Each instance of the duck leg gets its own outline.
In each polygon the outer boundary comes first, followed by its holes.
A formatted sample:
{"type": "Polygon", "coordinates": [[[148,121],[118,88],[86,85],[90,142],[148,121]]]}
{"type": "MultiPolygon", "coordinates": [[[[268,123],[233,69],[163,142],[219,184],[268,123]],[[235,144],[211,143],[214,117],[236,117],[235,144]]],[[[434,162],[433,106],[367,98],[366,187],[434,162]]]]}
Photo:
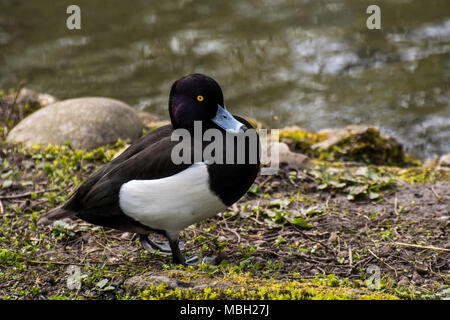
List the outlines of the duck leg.
{"type": "Polygon", "coordinates": [[[166,235],[169,241],[169,244],[171,249],[173,260],[174,263],[181,264],[187,266],[187,265],[191,265],[191,263],[192,263],[189,258],[188,262],[185,257],[182,254],[179,247],[179,239],[178,234],[173,234],[166,232],[166,235]]]}
{"type": "MultiPolygon", "coordinates": [[[[140,234],[139,237],[140,242],[142,247],[147,251],[151,253],[153,253],[155,249],[156,250],[164,254],[171,254],[172,252],[169,242],[155,241],[150,239],[148,235],[144,234],[140,234]]],[[[183,241],[179,241],[179,246],[182,251],[184,248],[185,242],[183,241]]]]}
{"type": "MultiPolygon", "coordinates": [[[[182,254],[179,247],[179,239],[178,234],[175,235],[167,232],[166,235],[169,241],[169,242],[171,249],[173,260],[174,263],[183,264],[181,265],[188,266],[194,266],[199,264],[200,260],[198,255],[193,255],[193,256],[186,259],[182,254]]],[[[208,257],[204,257],[201,261],[201,264],[207,263],[207,262],[213,265],[214,265],[218,264],[215,258],[208,257]]]]}

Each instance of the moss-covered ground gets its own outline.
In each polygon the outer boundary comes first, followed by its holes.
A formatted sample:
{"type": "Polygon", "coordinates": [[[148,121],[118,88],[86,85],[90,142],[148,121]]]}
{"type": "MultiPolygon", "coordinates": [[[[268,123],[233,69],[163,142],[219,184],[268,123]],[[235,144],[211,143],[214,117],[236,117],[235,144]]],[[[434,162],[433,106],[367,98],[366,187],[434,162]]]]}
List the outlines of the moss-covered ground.
{"type": "Polygon", "coordinates": [[[66,298],[171,299],[182,298],[205,299],[352,299],[439,298],[448,294],[449,269],[448,218],[450,181],[446,172],[420,168],[404,168],[343,165],[317,162],[312,170],[299,172],[291,168],[281,168],[277,175],[259,177],[246,196],[222,214],[186,229],[182,235],[186,242],[186,254],[223,255],[224,261],[218,266],[182,267],[171,263],[170,256],[144,251],[132,234],[125,234],[86,223],[80,220],[60,222],[51,227],[41,228],[35,223],[40,214],[65,201],[72,190],[123,147],[120,141],[115,145],[87,152],[64,146],[34,147],[31,151],[2,143],[0,150],[1,179],[0,202],[0,296],[5,299],[62,299],[66,298]],[[183,286],[170,287],[164,282],[152,282],[136,291],[126,280],[144,275],[150,271],[165,275],[174,270],[188,278],[183,286]],[[188,282],[193,277],[202,280],[203,287],[188,282]],[[75,285],[70,285],[70,279],[75,279],[75,285]]]}
{"type": "Polygon", "coordinates": [[[69,145],[25,148],[5,144],[3,133],[0,138],[0,299],[440,299],[449,297],[449,271],[450,251],[448,234],[450,197],[450,182],[448,171],[417,166],[402,167],[315,160],[314,167],[306,171],[283,165],[276,175],[259,177],[246,195],[223,213],[184,230],[180,236],[186,241],[185,254],[220,255],[224,261],[217,266],[184,267],[172,264],[170,256],[143,251],[134,235],[92,225],[79,220],[60,221],[49,227],[37,226],[37,219],[43,213],[65,201],[73,190],[124,146],[123,142],[89,151],[73,150],[69,145]]]}

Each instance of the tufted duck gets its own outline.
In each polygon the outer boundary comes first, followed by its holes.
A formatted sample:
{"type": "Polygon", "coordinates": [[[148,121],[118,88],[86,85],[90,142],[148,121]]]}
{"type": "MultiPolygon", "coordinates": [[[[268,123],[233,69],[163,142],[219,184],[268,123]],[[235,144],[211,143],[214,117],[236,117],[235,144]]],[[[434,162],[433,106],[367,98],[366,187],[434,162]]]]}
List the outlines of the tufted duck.
{"type": "MultiPolygon", "coordinates": [[[[46,213],[40,219],[40,224],[48,224],[55,220],[67,217],[77,217],[93,224],[139,234],[142,246],[151,252],[155,249],[172,254],[174,263],[195,264],[197,258],[186,259],[180,252],[179,232],[188,226],[221,212],[244,195],[254,181],[259,171],[259,149],[256,162],[232,163],[223,163],[205,160],[188,163],[173,163],[172,158],[172,150],[178,143],[171,137],[176,130],[183,129],[193,134],[195,121],[201,121],[201,130],[215,129],[225,136],[231,133],[237,136],[248,130],[254,130],[248,122],[240,117],[231,115],[226,109],[221,88],[215,80],[202,74],[192,74],[175,81],[171,88],[169,102],[169,113],[172,124],[161,127],[138,139],[116,158],[98,170],[81,185],[71,196],[65,204],[46,213]],[[168,239],[169,245],[164,245],[153,241],[148,237],[151,232],[161,233],[168,239]]],[[[244,148],[232,147],[232,153],[238,156],[243,152],[248,160],[254,142],[246,141],[244,148]]],[[[224,138],[223,153],[230,152],[224,138]]],[[[203,151],[208,145],[208,141],[200,141],[203,151]]],[[[194,155],[190,153],[188,158],[194,159],[194,155]]]]}

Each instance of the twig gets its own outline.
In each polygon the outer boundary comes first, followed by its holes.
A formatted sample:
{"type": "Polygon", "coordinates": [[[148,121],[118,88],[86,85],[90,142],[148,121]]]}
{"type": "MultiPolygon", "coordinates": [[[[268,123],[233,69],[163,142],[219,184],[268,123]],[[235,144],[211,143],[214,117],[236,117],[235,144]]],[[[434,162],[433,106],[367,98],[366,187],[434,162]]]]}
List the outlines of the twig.
{"type": "Polygon", "coordinates": [[[3,214],[4,213],[4,209],[1,199],[0,200],[0,214],[3,214]]]}
{"type": "MultiPolygon", "coordinates": [[[[73,265],[84,266],[87,264],[85,263],[90,263],[94,264],[96,263],[100,263],[100,261],[90,260],[86,260],[82,262],[71,262],[51,261],[46,261],[30,260],[26,260],[26,262],[34,264],[47,264],[49,263],[57,265],[73,265]]],[[[104,263],[104,265],[112,266],[121,265],[124,263],[104,263]]]]}
{"type": "Polygon", "coordinates": [[[264,180],[260,183],[258,184],[260,188],[261,187],[265,185],[265,184],[273,178],[273,175],[270,175],[269,177],[264,180]]]}
{"type": "Polygon", "coordinates": [[[298,183],[297,185],[288,175],[288,179],[291,184],[295,187],[298,187],[298,183]]]}
{"type": "Polygon", "coordinates": [[[331,195],[330,194],[327,198],[325,205],[327,210],[329,209],[329,200],[331,199],[331,195]]]}
{"type": "Polygon", "coordinates": [[[25,83],[24,81],[21,81],[17,89],[16,94],[14,98],[13,102],[9,110],[7,116],[6,114],[5,123],[7,124],[10,118],[11,114],[12,114],[17,101],[19,95],[25,83]]]}
{"type": "Polygon", "coordinates": [[[394,205],[394,211],[397,217],[399,217],[399,213],[397,208],[398,206],[398,202],[397,195],[395,192],[394,205]]]}
{"type": "Polygon", "coordinates": [[[331,252],[336,258],[336,253],[332,250],[326,245],[322,242],[316,239],[314,239],[310,237],[307,235],[295,225],[290,222],[287,220],[285,221],[287,221],[295,228],[297,232],[298,232],[303,236],[309,240],[315,242],[319,243],[321,245],[329,252],[331,252]]]}
{"type": "Polygon", "coordinates": [[[352,250],[351,246],[349,244],[348,248],[349,260],[349,264],[351,268],[353,264],[352,250]]]}
{"type": "Polygon", "coordinates": [[[53,188],[51,189],[36,191],[30,191],[25,193],[13,195],[0,196],[0,200],[3,199],[13,199],[25,197],[30,196],[32,193],[39,194],[47,192],[55,191],[59,189],[57,188],[53,188]]]}
{"type": "Polygon", "coordinates": [[[397,272],[395,268],[394,268],[376,255],[368,248],[367,249],[369,252],[370,253],[378,260],[394,271],[395,275],[396,276],[397,276],[397,272]]]}
{"type": "Polygon", "coordinates": [[[347,270],[346,274],[348,277],[356,267],[361,264],[362,265],[366,263],[372,259],[373,259],[373,256],[369,256],[366,258],[358,261],[353,265],[352,265],[348,271],[347,270]]]}
{"type": "Polygon", "coordinates": [[[305,173],[301,170],[297,170],[297,173],[300,173],[303,177],[312,181],[317,182],[317,179],[312,176],[305,173]]]}
{"type": "Polygon", "coordinates": [[[230,229],[225,219],[224,218],[225,217],[222,217],[223,219],[224,225],[225,223],[225,228],[231,232],[236,235],[237,239],[237,243],[240,243],[241,239],[240,235],[234,230],[230,229]]]}
{"type": "Polygon", "coordinates": [[[433,186],[431,186],[431,190],[437,199],[438,203],[439,202],[442,200],[443,196],[440,195],[435,191],[433,186]]]}
{"type": "Polygon", "coordinates": [[[255,222],[260,225],[265,225],[265,223],[261,222],[255,218],[253,217],[249,217],[249,219],[255,222]]]}
{"type": "Polygon", "coordinates": [[[394,242],[391,244],[402,246],[418,248],[423,249],[434,250],[439,251],[450,252],[450,249],[442,248],[431,246],[425,246],[413,244],[404,243],[400,242],[394,242]]]}

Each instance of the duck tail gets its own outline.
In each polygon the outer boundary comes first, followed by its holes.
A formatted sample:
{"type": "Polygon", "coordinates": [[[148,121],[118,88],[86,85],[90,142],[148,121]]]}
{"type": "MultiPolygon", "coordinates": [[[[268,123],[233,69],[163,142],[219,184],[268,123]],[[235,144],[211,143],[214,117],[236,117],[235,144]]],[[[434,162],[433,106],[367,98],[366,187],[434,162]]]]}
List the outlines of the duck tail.
{"type": "Polygon", "coordinates": [[[54,221],[59,220],[65,218],[71,218],[76,215],[76,212],[68,209],[64,208],[64,206],[60,206],[49,211],[40,216],[38,220],[38,224],[43,226],[52,224],[54,221]]]}

